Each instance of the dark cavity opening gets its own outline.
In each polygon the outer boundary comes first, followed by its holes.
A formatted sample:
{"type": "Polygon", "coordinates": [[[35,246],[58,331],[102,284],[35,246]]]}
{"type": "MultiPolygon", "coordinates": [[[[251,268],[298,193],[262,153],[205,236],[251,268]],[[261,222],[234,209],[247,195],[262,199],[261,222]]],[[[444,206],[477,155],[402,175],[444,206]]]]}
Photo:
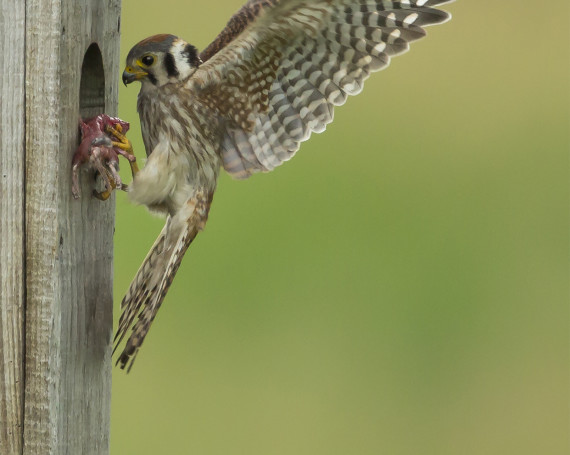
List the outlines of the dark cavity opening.
{"type": "Polygon", "coordinates": [[[105,112],[105,81],[102,55],[99,47],[96,43],[92,43],[87,50],[85,54],[82,66],[80,88],[80,114],[83,120],[105,112]]]}

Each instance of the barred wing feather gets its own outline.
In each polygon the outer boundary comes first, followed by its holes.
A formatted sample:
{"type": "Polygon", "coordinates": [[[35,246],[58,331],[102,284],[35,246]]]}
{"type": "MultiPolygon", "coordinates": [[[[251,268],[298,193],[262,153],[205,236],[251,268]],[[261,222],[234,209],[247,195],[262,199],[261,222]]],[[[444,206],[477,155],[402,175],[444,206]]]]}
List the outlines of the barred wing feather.
{"type": "Polygon", "coordinates": [[[313,132],[321,133],[333,119],[334,107],[344,104],[348,96],[360,93],[369,75],[388,66],[391,58],[408,50],[409,43],[425,36],[423,27],[444,22],[450,18],[449,13],[433,8],[450,0],[411,0],[393,1],[369,0],[251,0],[232,19],[223,33],[225,47],[213,43],[204,55],[208,58],[191,79],[191,83],[198,87],[198,94],[205,105],[221,113],[225,128],[221,146],[224,168],[235,178],[247,178],[254,172],[269,171],[290,159],[313,132]]]}

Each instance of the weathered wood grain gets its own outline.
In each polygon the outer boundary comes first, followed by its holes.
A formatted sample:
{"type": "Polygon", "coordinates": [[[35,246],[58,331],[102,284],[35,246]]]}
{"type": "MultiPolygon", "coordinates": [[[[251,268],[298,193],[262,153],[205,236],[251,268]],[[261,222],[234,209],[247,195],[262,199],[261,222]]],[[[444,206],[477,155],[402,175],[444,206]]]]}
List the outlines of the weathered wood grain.
{"type": "Polygon", "coordinates": [[[114,200],[103,203],[92,198],[93,181],[86,175],[82,176],[83,199],[76,201],[71,198],[71,157],[78,143],[78,119],[102,112],[116,115],[119,74],[119,30],[120,0],[29,0],[25,1],[0,0],[1,99],[0,104],[0,214],[0,454],[5,455],[102,455],[109,453],[112,311],[112,266],[114,214],[114,200]]]}
{"type": "Polygon", "coordinates": [[[24,142],[24,119],[25,97],[24,92],[25,78],[24,67],[25,15],[24,2],[13,2],[13,0],[0,0],[0,87],[0,455],[20,455],[22,448],[23,364],[24,284],[24,142]]]}

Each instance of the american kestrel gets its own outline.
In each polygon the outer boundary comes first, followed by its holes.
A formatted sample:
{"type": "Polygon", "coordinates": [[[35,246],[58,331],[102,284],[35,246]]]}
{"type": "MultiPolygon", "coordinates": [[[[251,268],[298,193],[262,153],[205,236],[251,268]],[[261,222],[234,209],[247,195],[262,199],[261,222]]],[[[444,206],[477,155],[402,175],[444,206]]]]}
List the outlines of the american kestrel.
{"type": "Polygon", "coordinates": [[[219,36],[202,52],[181,39],[167,34],[152,36],[136,44],[128,54],[123,79],[124,83],[142,82],[137,104],[148,162],[136,175],[129,189],[131,200],[166,216],[166,223],[131,284],[122,302],[122,313],[116,338],[115,350],[126,335],[130,333],[117,364],[130,368],[166,294],[187,248],[206,222],[221,167],[235,178],[244,179],[257,172],[270,171],[292,157],[313,132],[321,133],[333,119],[333,108],[345,103],[348,96],[360,93],[369,75],[388,66],[391,57],[408,51],[409,43],[425,36],[424,26],[442,23],[450,18],[449,13],[433,8],[450,0],[249,0],[231,19],[219,36]]]}

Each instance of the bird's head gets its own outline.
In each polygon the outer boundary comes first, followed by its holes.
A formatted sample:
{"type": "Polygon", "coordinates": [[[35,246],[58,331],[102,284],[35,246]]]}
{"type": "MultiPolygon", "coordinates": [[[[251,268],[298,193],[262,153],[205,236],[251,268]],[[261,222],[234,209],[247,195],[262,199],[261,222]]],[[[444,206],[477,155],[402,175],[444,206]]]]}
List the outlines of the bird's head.
{"type": "Polygon", "coordinates": [[[173,35],[163,34],[149,37],[135,45],[130,51],[127,57],[126,66],[122,78],[125,86],[135,81],[140,81],[143,86],[150,84],[159,87],[169,83],[185,80],[197,69],[201,62],[196,48],[173,35]]]}

